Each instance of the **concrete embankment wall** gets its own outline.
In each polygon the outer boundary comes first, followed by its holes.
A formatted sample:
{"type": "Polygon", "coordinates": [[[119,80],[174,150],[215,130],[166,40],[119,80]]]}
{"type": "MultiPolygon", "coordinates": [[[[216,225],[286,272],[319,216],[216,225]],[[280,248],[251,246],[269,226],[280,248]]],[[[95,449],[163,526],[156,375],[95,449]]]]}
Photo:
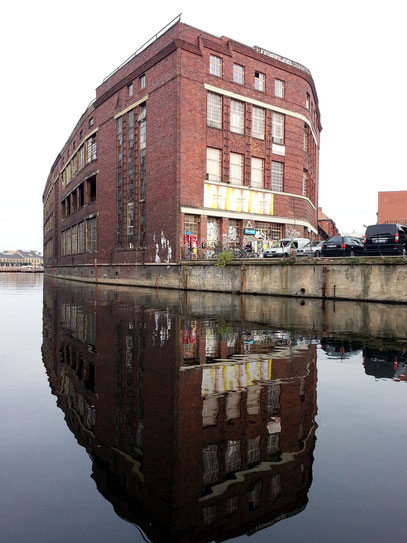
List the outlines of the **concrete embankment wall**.
{"type": "Polygon", "coordinates": [[[402,257],[391,257],[384,259],[378,258],[353,258],[289,261],[248,260],[232,262],[224,268],[217,267],[213,262],[190,262],[177,264],[116,265],[80,266],[58,267],[47,269],[46,273],[51,276],[88,282],[186,290],[303,297],[334,299],[407,303],[407,260],[402,257]]]}

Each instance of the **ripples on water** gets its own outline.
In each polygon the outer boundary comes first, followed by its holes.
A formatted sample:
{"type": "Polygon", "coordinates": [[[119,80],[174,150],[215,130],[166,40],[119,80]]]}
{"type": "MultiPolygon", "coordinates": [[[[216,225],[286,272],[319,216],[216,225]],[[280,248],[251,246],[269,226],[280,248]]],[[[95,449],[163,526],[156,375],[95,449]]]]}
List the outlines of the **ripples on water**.
{"type": "MultiPolygon", "coordinates": [[[[42,472],[47,482],[34,492],[55,511],[51,521],[34,499],[30,511],[46,540],[53,541],[46,521],[64,524],[62,540],[149,540],[157,542],[210,542],[250,535],[254,541],[400,541],[406,485],[396,466],[403,466],[407,433],[403,422],[407,406],[404,388],[407,374],[406,307],[228,295],[104,287],[45,279],[43,300],[42,365],[36,353],[36,364],[45,369],[48,382],[38,380],[38,394],[31,407],[46,402],[53,393],[59,410],[53,405],[41,407],[34,430],[30,416],[19,417],[19,431],[31,436],[28,450],[43,449],[35,464],[28,453],[20,462],[27,470],[27,492],[32,496],[33,473],[42,472]],[[45,435],[56,436],[44,448],[45,435]],[[64,420],[52,420],[61,412],[64,420]],[[89,471],[96,487],[89,484],[89,471]],[[110,503],[115,512],[104,508],[110,503]]],[[[43,278],[0,278],[0,294],[38,294],[43,278]]],[[[32,523],[21,513],[19,541],[30,540],[32,523]]],[[[18,468],[9,481],[11,495],[18,499],[18,468]]]]}

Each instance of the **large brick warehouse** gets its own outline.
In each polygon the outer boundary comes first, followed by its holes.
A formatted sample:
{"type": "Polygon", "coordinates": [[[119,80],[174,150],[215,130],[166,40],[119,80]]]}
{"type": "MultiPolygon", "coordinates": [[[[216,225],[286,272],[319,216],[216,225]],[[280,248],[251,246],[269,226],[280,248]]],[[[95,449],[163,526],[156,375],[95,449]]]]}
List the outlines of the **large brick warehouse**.
{"type": "Polygon", "coordinates": [[[159,37],[113,72],[96,90],[96,98],[82,116],[52,166],[43,195],[44,211],[44,262],[46,270],[56,273],[102,265],[109,266],[156,263],[167,264],[207,255],[215,246],[246,245],[249,240],[259,252],[283,236],[317,238],[318,180],[319,145],[321,127],[317,93],[310,73],[304,66],[258,47],[250,47],[225,37],[218,38],[178,21],[159,37]]]}

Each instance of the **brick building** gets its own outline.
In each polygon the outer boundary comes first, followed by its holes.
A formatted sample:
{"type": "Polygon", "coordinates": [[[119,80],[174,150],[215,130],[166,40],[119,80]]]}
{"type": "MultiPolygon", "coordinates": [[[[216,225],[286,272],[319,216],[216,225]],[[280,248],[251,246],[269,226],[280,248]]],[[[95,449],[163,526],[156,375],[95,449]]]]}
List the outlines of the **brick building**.
{"type": "Polygon", "coordinates": [[[407,225],[407,191],[384,191],[378,193],[378,209],[377,220],[378,224],[384,224],[388,223],[393,224],[402,224],[407,225]]]}
{"type": "Polygon", "coordinates": [[[310,72],[302,65],[258,47],[250,47],[224,37],[219,38],[178,22],[110,74],[96,90],[96,98],[81,117],[52,166],[43,195],[44,211],[44,255],[47,269],[71,273],[72,268],[92,264],[175,263],[188,256],[206,253],[216,245],[244,245],[248,240],[260,250],[283,236],[318,237],[318,167],[321,124],[316,89],[310,72]]]}
{"type": "Polygon", "coordinates": [[[198,318],[188,307],[181,308],[175,293],[163,293],[160,300],[139,290],[136,297],[127,289],[99,289],[85,284],[59,283],[56,287],[47,277],[44,286],[43,338],[42,353],[51,389],[70,429],[81,446],[85,447],[92,461],[92,476],[100,493],[111,502],[117,514],[141,527],[152,541],[185,543],[223,540],[263,529],[280,520],[299,513],[306,507],[311,483],[316,424],[316,345],[293,337],[289,333],[246,322],[224,320],[220,323],[197,307],[198,318]]]}
{"type": "Polygon", "coordinates": [[[321,207],[318,207],[318,226],[319,234],[322,240],[325,240],[336,235],[340,235],[335,223],[333,219],[330,218],[323,212],[321,207]]]}

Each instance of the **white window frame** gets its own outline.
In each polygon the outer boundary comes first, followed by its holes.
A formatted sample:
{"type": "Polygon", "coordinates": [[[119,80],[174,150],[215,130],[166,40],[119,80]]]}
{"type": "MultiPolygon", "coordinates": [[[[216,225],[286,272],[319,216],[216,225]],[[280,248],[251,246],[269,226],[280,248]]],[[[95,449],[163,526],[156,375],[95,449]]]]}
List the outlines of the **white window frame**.
{"type": "Polygon", "coordinates": [[[128,86],[128,97],[132,97],[133,95],[133,83],[131,82],[128,86]]]}
{"type": "Polygon", "coordinates": [[[230,152],[230,172],[229,179],[230,183],[237,185],[243,185],[243,174],[244,156],[238,153],[234,153],[230,152]]]}
{"type": "Polygon", "coordinates": [[[142,74],[139,78],[140,90],[143,90],[145,88],[146,84],[146,79],[145,74],[142,74]]]}
{"type": "Polygon", "coordinates": [[[244,112],[245,108],[244,103],[236,100],[231,99],[230,106],[230,131],[236,133],[240,134],[244,134],[244,112]]]}
{"type": "Polygon", "coordinates": [[[264,139],[265,125],[265,110],[262,108],[256,106],[252,106],[252,137],[260,139],[264,139]]]}
{"type": "Polygon", "coordinates": [[[277,112],[273,111],[272,116],[272,142],[278,144],[284,144],[284,133],[285,115],[277,112]]]}
{"type": "Polygon", "coordinates": [[[235,63],[234,65],[233,63],[233,81],[241,85],[244,85],[244,66],[235,63]]]}
{"type": "Polygon", "coordinates": [[[217,94],[208,92],[207,97],[207,126],[218,128],[222,128],[222,97],[217,94]]]}
{"type": "Polygon", "coordinates": [[[222,58],[214,55],[210,55],[209,69],[210,73],[210,74],[214,75],[218,77],[222,77],[222,58]]]}
{"type": "Polygon", "coordinates": [[[255,83],[254,85],[255,89],[264,92],[265,90],[265,74],[261,72],[257,71],[255,71],[255,83]]]}
{"type": "Polygon", "coordinates": [[[275,96],[280,98],[284,98],[284,94],[285,90],[284,85],[285,87],[284,82],[283,80],[275,79],[275,96]]]}
{"type": "Polygon", "coordinates": [[[307,196],[308,186],[308,173],[305,169],[303,172],[302,195],[305,196],[307,196]]]}
{"type": "Polygon", "coordinates": [[[206,164],[207,164],[206,168],[208,180],[217,182],[221,182],[221,150],[213,148],[207,147],[207,160],[206,164]]]}
{"type": "Polygon", "coordinates": [[[253,157],[251,159],[251,187],[258,188],[264,188],[264,159],[253,157]]]}
{"type": "Polygon", "coordinates": [[[271,191],[283,192],[284,186],[284,164],[280,162],[276,161],[272,161],[271,166],[271,191]]]}

